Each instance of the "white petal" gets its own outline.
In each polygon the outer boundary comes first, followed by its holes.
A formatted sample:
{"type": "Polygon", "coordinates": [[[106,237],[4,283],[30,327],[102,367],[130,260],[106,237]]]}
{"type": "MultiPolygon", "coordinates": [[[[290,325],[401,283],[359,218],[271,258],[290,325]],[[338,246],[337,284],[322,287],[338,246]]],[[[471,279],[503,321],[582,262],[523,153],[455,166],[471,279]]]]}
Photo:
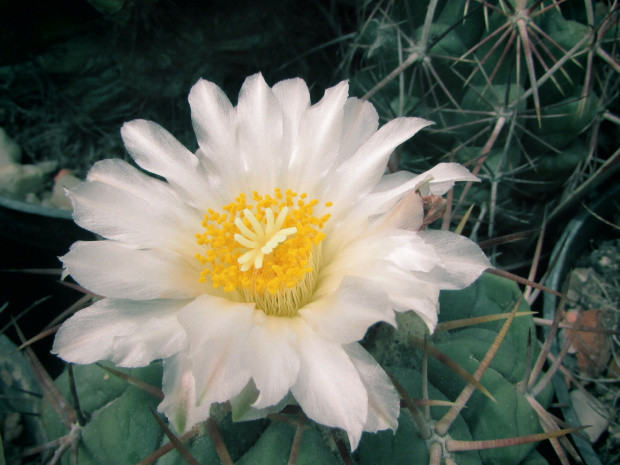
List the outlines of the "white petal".
{"type": "Polygon", "coordinates": [[[195,381],[192,369],[192,362],[186,348],[174,356],[164,360],[164,369],[162,387],[165,397],[158,407],[158,411],[165,413],[180,435],[198,423],[204,421],[210,416],[210,404],[196,405],[195,381]]]}
{"type": "Polygon", "coordinates": [[[356,231],[358,237],[349,232],[342,237],[336,233],[333,238],[329,237],[323,249],[323,255],[327,263],[322,268],[319,280],[314,294],[320,296],[334,292],[339,285],[342,277],[348,275],[364,277],[379,262],[384,260],[398,248],[409,242],[408,232],[397,230],[386,230],[384,231],[377,231],[373,234],[364,235],[364,231],[356,231]]]}
{"type": "Polygon", "coordinates": [[[415,192],[391,192],[415,176],[410,172],[400,171],[395,173],[382,176],[371,192],[364,196],[350,208],[341,212],[338,216],[327,223],[324,232],[328,235],[330,246],[338,250],[347,242],[369,234],[373,234],[387,228],[397,228],[417,230],[422,223],[423,217],[423,207],[421,197],[415,192]],[[334,239],[331,231],[339,231],[334,239]],[[403,199],[407,197],[407,202],[403,199]],[[398,208],[394,207],[398,204],[398,208]]]}
{"type": "Polygon", "coordinates": [[[221,153],[222,162],[226,163],[227,155],[234,155],[234,150],[230,150],[234,146],[235,138],[236,119],[234,108],[225,94],[218,86],[211,82],[201,79],[192,87],[189,96],[193,127],[201,149],[206,153],[215,155],[221,153]]]}
{"type": "Polygon", "coordinates": [[[377,235],[360,239],[347,243],[346,238],[335,238],[331,240],[323,247],[323,255],[326,263],[321,270],[314,294],[315,299],[335,293],[340,285],[344,276],[353,276],[364,277],[367,271],[373,267],[377,261],[382,259],[393,250],[394,245],[377,235]]]}
{"type": "Polygon", "coordinates": [[[384,285],[390,296],[390,300],[395,311],[400,312],[412,310],[420,316],[427,325],[431,333],[433,333],[438,321],[439,306],[438,302],[440,287],[429,283],[400,269],[391,268],[386,270],[382,275],[378,273],[373,276],[374,280],[384,285]]]}
{"type": "Polygon", "coordinates": [[[294,78],[281,81],[275,84],[272,89],[279,101],[283,112],[289,121],[299,124],[301,117],[307,110],[310,106],[310,96],[308,88],[304,80],[299,78],[294,78]]]}
{"type": "Polygon", "coordinates": [[[180,350],[185,338],[185,333],[177,320],[178,311],[189,301],[168,300],[140,301],[104,299],[78,312],[64,323],[57,333],[52,351],[65,360],[76,363],[85,364],[107,359],[111,360],[120,366],[131,367],[146,366],[153,360],[172,356],[180,350]]]}
{"type": "Polygon", "coordinates": [[[384,204],[386,199],[380,197],[378,194],[391,193],[393,189],[397,189],[417,176],[412,173],[407,171],[398,171],[394,173],[389,173],[382,176],[379,181],[373,189],[369,197],[375,197],[375,200],[381,200],[384,204]]]}
{"type": "Polygon", "coordinates": [[[160,250],[150,249],[141,250],[134,247],[112,241],[96,241],[84,242],[80,241],[73,244],[69,252],[61,259],[74,279],[81,285],[92,292],[108,297],[141,300],[160,298],[191,298],[207,290],[207,287],[199,282],[201,268],[183,257],[160,250]]]}
{"type": "Polygon", "coordinates": [[[96,162],[88,173],[87,178],[90,181],[98,181],[117,188],[143,200],[156,200],[156,202],[164,201],[175,205],[175,206],[183,204],[176,194],[168,184],[152,177],[140,171],[125,161],[118,159],[108,159],[96,162]]]}
{"type": "Polygon", "coordinates": [[[453,186],[455,181],[472,181],[476,182],[480,180],[461,165],[456,163],[440,163],[430,170],[416,177],[412,182],[417,190],[423,195],[427,195],[431,194],[438,195],[442,195],[448,191],[453,186]]]}
{"type": "Polygon", "coordinates": [[[456,181],[481,181],[473,175],[464,167],[456,163],[440,163],[431,169],[417,176],[413,176],[411,173],[399,172],[393,174],[387,175],[382,179],[383,187],[377,194],[373,200],[383,203],[391,201],[390,199],[396,198],[411,190],[419,190],[421,195],[442,195],[450,189],[456,181]]]}
{"type": "Polygon", "coordinates": [[[381,230],[395,228],[411,231],[418,231],[423,223],[424,215],[423,201],[420,195],[414,191],[409,191],[406,195],[399,199],[398,203],[386,213],[377,218],[374,227],[381,230]]]}
{"type": "Polygon", "coordinates": [[[345,276],[336,292],[332,293],[313,301],[298,311],[300,316],[319,335],[324,338],[342,343],[348,343],[357,341],[363,338],[368,328],[379,321],[385,321],[395,326],[395,317],[385,290],[380,286],[367,279],[351,276],[345,276]]]}
{"type": "MultiPolygon", "coordinates": [[[[415,231],[420,228],[423,218],[423,212],[420,195],[442,195],[453,186],[455,181],[480,181],[465,168],[455,163],[441,163],[432,169],[417,176],[405,171],[401,171],[383,176],[369,194],[360,200],[354,208],[347,213],[347,222],[356,225],[361,224],[364,217],[379,215],[373,222],[369,232],[374,232],[375,228],[383,229],[387,227],[395,227],[415,231]],[[415,191],[420,190],[420,194],[415,191]]],[[[328,227],[335,227],[333,221],[328,227]]]]}
{"type": "Polygon", "coordinates": [[[345,159],[353,155],[361,145],[367,141],[378,129],[379,121],[377,111],[371,103],[357,98],[349,98],[346,102],[344,108],[343,124],[339,157],[345,159]]]}
{"type": "MultiPolygon", "coordinates": [[[[369,194],[361,200],[360,207],[370,215],[381,214],[390,211],[398,204],[403,204],[402,199],[408,197],[410,202],[415,202],[420,204],[415,206],[415,219],[410,221],[422,224],[423,216],[422,198],[413,190],[403,190],[399,188],[403,185],[407,183],[416,176],[412,173],[404,171],[395,172],[383,176],[369,194]],[[418,199],[414,199],[417,195],[418,199]]],[[[419,227],[404,227],[401,229],[406,229],[417,230],[419,227]]]]}
{"type": "MultiPolygon", "coordinates": [[[[193,125],[200,148],[198,155],[207,174],[209,186],[212,192],[220,194],[230,192],[239,193],[243,191],[243,183],[240,174],[243,169],[241,154],[237,147],[237,130],[236,111],[223,91],[214,83],[201,79],[192,87],[189,97],[193,125]]],[[[230,199],[224,194],[220,203],[227,203],[230,199]]],[[[204,210],[214,205],[200,205],[204,210]]]]}
{"type": "Polygon", "coordinates": [[[193,235],[201,230],[201,217],[181,201],[167,184],[145,175],[121,160],[105,160],[94,165],[88,176],[90,181],[82,183],[70,191],[69,195],[74,207],[74,220],[82,227],[108,238],[149,247],[162,247],[174,250],[197,249],[191,255],[199,250],[193,235]]]}
{"type": "Polygon", "coordinates": [[[299,147],[289,164],[289,178],[294,184],[294,188],[299,191],[308,192],[316,185],[318,180],[322,179],[331,168],[338,156],[340,146],[343,124],[344,108],[348,94],[348,82],[344,81],[326,90],[322,99],[311,107],[302,117],[298,143],[299,147]]]}
{"type": "Polygon", "coordinates": [[[411,232],[399,232],[394,231],[392,237],[397,246],[388,254],[386,258],[404,270],[426,272],[431,270],[441,262],[440,256],[434,247],[426,243],[419,233],[411,232]]]}
{"type": "Polygon", "coordinates": [[[277,180],[282,168],[283,157],[282,148],[283,126],[282,109],[279,101],[260,73],[247,77],[240,91],[238,104],[236,108],[238,121],[237,133],[238,141],[238,148],[241,153],[244,168],[246,173],[252,173],[245,181],[251,184],[245,187],[250,191],[257,190],[264,193],[270,193],[277,185],[277,180]]]}
{"type": "Polygon", "coordinates": [[[330,192],[326,193],[326,198],[334,202],[334,208],[348,208],[351,203],[369,193],[382,176],[389,156],[396,147],[411,137],[421,129],[433,123],[420,118],[397,118],[384,125],[363,144],[352,157],[344,161],[335,169],[331,178],[332,188],[330,192]]]}
{"type": "Polygon", "coordinates": [[[201,170],[198,158],[186,148],[165,129],[153,122],[142,120],[134,120],[124,124],[120,131],[127,149],[139,166],[153,173],[164,177],[179,192],[183,193],[187,199],[195,202],[199,205],[204,203],[207,193],[205,187],[206,182],[205,177],[201,170]]]}
{"type": "MultiPolygon", "coordinates": [[[[282,108],[283,118],[283,139],[281,149],[283,153],[282,165],[285,169],[289,166],[290,160],[299,157],[299,146],[298,141],[302,130],[301,121],[302,117],[310,107],[310,95],[306,83],[301,79],[290,79],[279,82],[273,86],[273,92],[279,101],[282,108]]],[[[280,183],[284,182],[284,179],[280,179],[280,183]]],[[[288,177],[288,173],[283,173],[288,177]]]]}
{"type": "MultiPolygon", "coordinates": [[[[438,300],[440,285],[435,283],[432,279],[424,279],[430,272],[420,272],[421,279],[413,272],[398,267],[390,260],[378,260],[369,268],[358,266],[358,271],[349,271],[350,274],[356,274],[381,287],[389,297],[389,306],[399,312],[413,310],[426,322],[432,332],[436,326],[438,309],[438,300]]],[[[329,276],[326,281],[333,279],[329,276]]],[[[434,271],[436,266],[430,270],[434,271]]],[[[390,255],[387,252],[384,256],[390,255]]]]}
{"type": "Polygon", "coordinates": [[[295,328],[298,324],[295,318],[284,318],[265,315],[262,310],[254,310],[254,325],[246,342],[247,346],[245,363],[249,368],[256,387],[260,393],[252,407],[259,409],[274,405],[283,399],[297,378],[300,364],[300,355],[297,340],[297,332],[295,328]]]}
{"type": "Polygon", "coordinates": [[[491,264],[478,245],[467,238],[447,231],[421,231],[419,234],[426,244],[434,247],[442,262],[442,267],[438,266],[422,277],[417,273],[419,277],[435,284],[442,289],[456,290],[465,288],[474,282],[486,269],[490,268],[491,264]]]}
{"type": "Polygon", "coordinates": [[[199,405],[209,405],[215,402],[225,402],[241,392],[250,379],[249,369],[244,365],[246,344],[252,325],[253,304],[236,303],[223,298],[204,295],[197,298],[180,312],[179,321],[186,331],[189,345],[188,353],[192,363],[196,386],[196,397],[199,405]]]}
{"type": "Polygon", "coordinates": [[[442,258],[431,245],[424,243],[417,233],[398,230],[384,230],[365,237],[342,247],[322,270],[315,293],[315,298],[335,294],[344,276],[357,276],[367,280],[382,288],[389,298],[389,306],[399,312],[412,309],[418,313],[433,331],[437,321],[437,301],[441,284],[434,279],[437,268],[443,266],[442,258]],[[402,248],[404,256],[398,256],[402,248]]]}
{"type": "Polygon", "coordinates": [[[252,380],[249,382],[239,395],[232,398],[230,402],[232,407],[232,417],[233,421],[249,421],[266,418],[268,415],[279,412],[285,407],[290,404],[296,404],[295,399],[289,391],[277,404],[262,408],[253,408],[252,403],[258,398],[259,393],[252,380]]]}
{"type": "Polygon", "coordinates": [[[320,424],[344,429],[348,435],[352,451],[356,448],[360,438],[367,419],[368,403],[368,395],[357,371],[350,359],[340,344],[323,339],[308,330],[304,336],[300,337],[301,365],[297,382],[292,386],[291,391],[307,416],[320,424]]]}
{"type": "Polygon", "coordinates": [[[368,393],[368,418],[363,431],[374,432],[387,429],[397,430],[398,423],[398,417],[400,413],[400,399],[392,383],[387,375],[379,365],[368,352],[357,343],[344,346],[344,348],[358,372],[362,381],[364,384],[368,393]]]}

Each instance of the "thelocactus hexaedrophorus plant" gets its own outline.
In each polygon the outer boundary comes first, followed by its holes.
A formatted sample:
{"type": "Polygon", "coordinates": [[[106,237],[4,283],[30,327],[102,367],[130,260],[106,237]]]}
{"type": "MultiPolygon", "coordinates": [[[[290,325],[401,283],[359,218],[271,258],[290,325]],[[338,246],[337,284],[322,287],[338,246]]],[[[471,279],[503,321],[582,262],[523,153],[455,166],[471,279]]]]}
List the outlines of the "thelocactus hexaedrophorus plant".
{"type": "Polygon", "coordinates": [[[397,428],[399,397],[387,375],[359,343],[370,326],[381,321],[395,325],[395,312],[415,311],[432,331],[436,324],[440,289],[461,289],[472,283],[490,264],[477,245],[462,236],[445,231],[423,231],[423,195],[442,195],[457,181],[478,180],[460,165],[445,162],[418,176],[405,172],[383,175],[390,152],[430,122],[419,118],[397,118],[378,129],[378,116],[372,104],[349,96],[346,81],[326,91],[323,99],[311,106],[307,85],[300,78],[282,81],[270,88],[259,73],[246,79],[235,108],[217,86],[201,79],[193,88],[189,97],[199,149],[194,155],[158,124],[140,120],[126,123],[121,131],[127,149],[140,167],[166,180],[155,179],[121,160],[100,161],[91,169],[87,181],[70,192],[76,223],[104,237],[105,241],[77,242],[62,259],[66,270],[80,285],[104,298],[69,319],[58,332],[53,350],[68,362],[85,363],[108,359],[123,367],[140,367],[164,358],[163,390],[165,397],[159,408],[181,432],[208,418],[212,403],[247,401],[253,418],[281,408],[292,395],[308,417],[320,424],[344,429],[354,450],[363,432],[397,428]]]}

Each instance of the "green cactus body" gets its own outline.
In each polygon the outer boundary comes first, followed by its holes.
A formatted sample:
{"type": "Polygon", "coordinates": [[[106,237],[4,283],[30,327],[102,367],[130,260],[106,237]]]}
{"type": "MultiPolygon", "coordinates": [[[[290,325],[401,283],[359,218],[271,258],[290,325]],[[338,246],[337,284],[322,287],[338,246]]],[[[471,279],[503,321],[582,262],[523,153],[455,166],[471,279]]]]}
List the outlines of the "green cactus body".
{"type": "MultiPolygon", "coordinates": [[[[96,365],[74,366],[73,370],[79,403],[86,421],[85,425],[76,428],[75,434],[79,435],[79,464],[136,463],[157,448],[163,433],[157,426],[152,424],[153,419],[148,407],[156,408],[158,400],[145,392],[112,375],[96,365]]],[[[42,402],[42,421],[51,440],[68,434],[67,427],[60,419],[48,400],[42,402]]],[[[133,369],[131,374],[148,383],[160,384],[162,374],[161,363],[154,363],[148,367],[133,369]]],[[[66,399],[71,399],[68,371],[66,371],[55,381],[66,399]]],[[[65,463],[70,463],[70,454],[65,454],[65,463]]]]}
{"type": "MultiPolygon", "coordinates": [[[[618,6],[599,1],[567,2],[520,0],[459,3],[429,0],[412,5],[395,2],[380,11],[367,8],[359,10],[359,24],[380,23],[381,34],[360,34],[350,46],[350,53],[362,65],[352,69],[352,87],[370,99],[385,120],[396,116],[422,116],[436,122],[412,143],[405,144],[398,156],[398,167],[420,173],[439,160],[457,160],[471,168],[484,155],[488,163],[480,172],[482,183],[468,187],[468,197],[460,200],[465,208],[475,204],[488,223],[485,239],[512,233],[517,228],[538,228],[544,215],[542,204],[536,204],[536,195],[549,193],[547,207],[562,209],[567,198],[608,159],[613,156],[619,141],[617,127],[618,45],[618,6]],[[491,159],[497,151],[506,154],[517,150],[517,164],[502,162],[492,169],[491,159]]],[[[500,264],[512,256],[505,253],[498,260],[500,264]]],[[[486,233],[479,227],[478,234],[486,233]]]]}
{"type": "Polygon", "coordinates": [[[44,434],[37,416],[39,412],[38,407],[39,398],[42,394],[40,387],[28,361],[22,352],[17,351],[17,346],[2,334],[0,338],[0,429],[0,464],[4,464],[5,458],[9,464],[19,462],[20,449],[25,445],[33,446],[43,441],[44,434]]]}
{"type": "Polygon", "coordinates": [[[532,120],[527,126],[534,137],[526,139],[526,147],[530,153],[543,154],[551,152],[550,148],[560,150],[571,144],[593,121],[599,110],[599,98],[593,93],[582,99],[580,87],[575,94],[543,109],[542,114],[541,125],[532,120]]]}

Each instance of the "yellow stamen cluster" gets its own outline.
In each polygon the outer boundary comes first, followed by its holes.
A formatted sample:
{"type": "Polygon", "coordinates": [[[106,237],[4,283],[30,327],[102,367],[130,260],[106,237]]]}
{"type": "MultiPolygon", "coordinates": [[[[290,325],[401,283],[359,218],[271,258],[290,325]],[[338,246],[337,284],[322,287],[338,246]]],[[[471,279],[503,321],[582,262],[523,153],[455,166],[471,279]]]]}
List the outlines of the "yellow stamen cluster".
{"type": "MultiPolygon", "coordinates": [[[[273,196],[253,193],[253,203],[249,203],[246,195],[242,193],[230,204],[223,207],[224,214],[209,209],[202,224],[206,231],[196,235],[198,244],[205,247],[205,253],[195,256],[205,267],[201,274],[200,281],[205,283],[209,278],[215,288],[221,288],[228,293],[236,292],[239,300],[253,302],[268,315],[294,316],[296,312],[311,296],[320,263],[320,244],[326,237],[321,230],[330,217],[328,213],[320,218],[314,216],[314,207],[319,203],[316,199],[307,202],[307,194],[298,194],[289,189],[284,192],[277,187],[273,196]]],[[[332,206],[330,201],[325,206],[332,206]]]]}

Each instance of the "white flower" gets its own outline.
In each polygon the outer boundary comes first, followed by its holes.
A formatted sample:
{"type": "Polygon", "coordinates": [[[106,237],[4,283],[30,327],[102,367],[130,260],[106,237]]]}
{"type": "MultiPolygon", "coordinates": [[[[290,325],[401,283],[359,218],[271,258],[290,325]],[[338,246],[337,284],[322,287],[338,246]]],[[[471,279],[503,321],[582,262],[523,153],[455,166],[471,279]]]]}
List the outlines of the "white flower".
{"type": "Polygon", "coordinates": [[[145,366],[155,359],[164,359],[164,400],[159,407],[181,432],[208,417],[211,404],[238,399],[244,388],[257,392],[252,408],[259,410],[282,404],[290,392],[306,414],[318,423],[346,430],[354,450],[362,433],[396,427],[400,401],[389,379],[372,357],[357,343],[372,324],[382,321],[395,325],[394,311],[415,310],[433,330],[437,322],[439,289],[461,289],[472,283],[490,264],[478,247],[468,239],[446,231],[420,231],[424,212],[420,193],[442,195],[458,180],[478,180],[459,164],[441,164],[419,176],[404,172],[382,176],[390,152],[430,122],[417,118],[397,118],[378,129],[378,116],[372,104],[349,96],[347,81],[327,90],[322,100],[311,106],[308,88],[302,79],[283,80],[270,89],[259,73],[246,79],[235,108],[215,84],[202,80],[193,87],[189,97],[194,128],[201,149],[193,155],[162,127],[142,119],[124,124],[121,132],[126,146],[138,166],[167,180],[148,176],[121,160],[105,160],[94,165],[86,181],[70,192],[76,223],[108,239],[74,244],[62,259],[68,272],[80,285],[105,298],[70,318],[58,332],[53,351],[68,361],[85,364],[106,358],[123,367],[145,366]]]}

